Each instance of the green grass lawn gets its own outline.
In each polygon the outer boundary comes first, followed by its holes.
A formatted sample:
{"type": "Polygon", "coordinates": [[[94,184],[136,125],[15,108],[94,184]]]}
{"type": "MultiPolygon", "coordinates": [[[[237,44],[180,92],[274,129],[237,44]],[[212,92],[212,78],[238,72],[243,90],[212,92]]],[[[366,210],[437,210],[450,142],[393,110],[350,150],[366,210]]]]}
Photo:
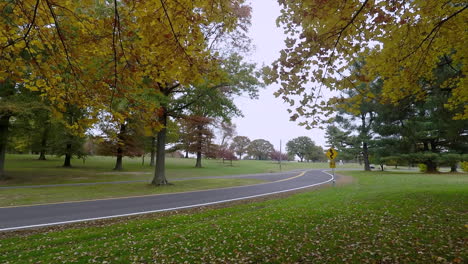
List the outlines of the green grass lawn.
{"type": "Polygon", "coordinates": [[[327,188],[294,195],[290,197],[195,213],[135,220],[105,226],[76,228],[40,234],[6,238],[0,241],[0,263],[205,263],[424,263],[467,263],[468,207],[468,174],[438,174],[362,172],[345,172],[357,179],[351,184],[327,188]]]}
{"type": "Polygon", "coordinates": [[[151,195],[169,193],[184,192],[231,187],[236,186],[249,185],[263,183],[264,181],[256,179],[195,179],[191,180],[177,181],[174,185],[160,186],[156,187],[146,183],[105,184],[84,186],[67,186],[38,188],[20,189],[6,189],[0,190],[0,207],[26,205],[42,204],[47,203],[76,201],[134,196],[151,195]]]}
{"type": "MultiPolygon", "coordinates": [[[[72,160],[73,168],[62,168],[63,158],[50,157],[45,161],[41,161],[37,160],[37,156],[29,155],[7,155],[6,160],[6,171],[10,178],[9,180],[0,182],[0,186],[51,184],[95,182],[139,180],[151,181],[154,168],[148,165],[148,159],[147,157],[143,166],[141,158],[124,158],[124,171],[118,172],[112,170],[115,164],[115,158],[98,156],[88,157],[83,165],[82,160],[72,160]]],[[[229,161],[223,162],[219,160],[203,160],[203,168],[195,168],[195,159],[188,159],[166,158],[166,172],[168,180],[179,178],[185,178],[207,176],[216,176],[258,173],[278,172],[279,168],[278,163],[270,161],[262,161],[248,160],[234,161],[231,167],[229,161]]],[[[282,162],[282,171],[298,169],[321,168],[328,168],[328,163],[316,163],[282,162]]],[[[359,168],[358,164],[346,164],[343,168],[359,168]]]]}
{"type": "MultiPolygon", "coordinates": [[[[153,168],[148,165],[143,165],[140,158],[133,159],[129,158],[124,159],[124,171],[118,172],[112,170],[115,160],[111,157],[89,157],[84,164],[81,160],[74,160],[72,168],[61,168],[62,159],[51,157],[45,161],[39,161],[36,156],[28,155],[7,155],[7,164],[6,169],[10,179],[0,183],[0,187],[5,186],[80,183],[143,180],[148,183],[137,182],[133,183],[112,184],[84,186],[61,186],[24,189],[0,189],[0,206],[12,206],[95,199],[132,196],[201,190],[246,185],[259,183],[263,181],[251,179],[189,179],[195,177],[204,177],[243,174],[276,172],[280,170],[277,163],[270,161],[263,161],[245,160],[233,162],[233,167],[227,160],[224,164],[221,160],[203,160],[204,168],[194,168],[195,159],[167,158],[167,176],[168,180],[179,178],[187,178],[183,181],[173,181],[174,185],[161,187],[153,187],[148,184],[153,177],[153,168]]],[[[284,171],[297,169],[318,168],[326,168],[327,163],[310,163],[289,162],[281,164],[284,171]]],[[[347,167],[356,167],[356,164],[351,164],[347,167]]]]}

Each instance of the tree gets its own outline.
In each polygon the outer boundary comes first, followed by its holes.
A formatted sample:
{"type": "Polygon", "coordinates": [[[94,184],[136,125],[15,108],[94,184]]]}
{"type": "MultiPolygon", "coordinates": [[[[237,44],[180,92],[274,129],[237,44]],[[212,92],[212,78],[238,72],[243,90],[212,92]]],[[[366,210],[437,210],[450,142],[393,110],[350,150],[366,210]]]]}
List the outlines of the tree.
{"type": "Polygon", "coordinates": [[[438,167],[443,164],[451,166],[453,168],[455,164],[463,159],[462,154],[467,153],[468,149],[468,139],[466,134],[467,120],[454,120],[459,111],[452,110],[445,107],[449,102],[453,92],[453,87],[446,87],[445,83],[449,82],[459,74],[459,70],[442,61],[437,66],[434,72],[435,79],[420,79],[420,85],[429,92],[425,100],[419,100],[415,97],[409,97],[401,101],[398,106],[390,105],[383,105],[379,108],[375,124],[380,124],[372,129],[384,139],[395,139],[389,142],[393,145],[397,143],[399,155],[394,155],[413,163],[420,163],[424,164],[428,172],[436,172],[438,167]]]}
{"type": "Polygon", "coordinates": [[[37,92],[31,92],[22,85],[10,80],[0,81],[0,179],[6,179],[6,174],[4,170],[5,158],[8,143],[10,135],[11,125],[11,120],[15,119],[17,123],[28,123],[29,128],[31,126],[26,120],[31,118],[38,112],[46,110],[47,108],[40,100],[37,92]]]}
{"type": "Polygon", "coordinates": [[[313,152],[316,147],[314,142],[308,137],[304,136],[300,136],[300,137],[295,138],[287,142],[286,146],[287,152],[291,155],[297,155],[299,158],[302,163],[304,159],[308,154],[313,152]]]}
{"type": "Polygon", "coordinates": [[[220,145],[223,146],[227,146],[227,141],[236,135],[236,125],[229,122],[221,122],[220,126],[221,134],[221,141],[220,145]]]}
{"type": "Polygon", "coordinates": [[[269,158],[270,154],[274,149],[273,145],[268,141],[263,139],[256,139],[251,142],[248,148],[248,151],[249,155],[254,157],[259,160],[265,160],[269,158]]]}
{"type": "MultiPolygon", "coordinates": [[[[259,74],[255,69],[255,64],[243,62],[243,58],[235,53],[220,62],[220,73],[223,78],[216,80],[212,80],[207,77],[203,83],[186,87],[181,86],[175,89],[171,99],[171,106],[165,109],[166,115],[176,119],[182,118],[185,116],[196,116],[211,119],[217,119],[228,123],[233,116],[240,116],[241,112],[234,103],[234,96],[238,96],[242,94],[247,94],[252,98],[257,98],[258,88],[263,85],[258,79],[259,74]]],[[[196,166],[201,166],[201,155],[197,155],[197,159],[196,166]]],[[[161,147],[164,147],[161,142],[161,147]]],[[[160,147],[158,142],[158,148],[160,147]]]]}
{"type": "Polygon", "coordinates": [[[316,162],[320,162],[327,161],[327,157],[324,154],[325,152],[321,146],[314,146],[308,150],[310,151],[308,152],[307,152],[304,158],[309,162],[309,161],[316,162]]]}
{"type": "Polygon", "coordinates": [[[281,152],[277,150],[273,150],[270,154],[270,158],[273,160],[278,161],[288,161],[289,159],[289,155],[286,153],[281,153],[281,152]]]}
{"type": "MultiPolygon", "coordinates": [[[[466,55],[466,34],[460,34],[468,25],[467,4],[461,3],[433,0],[401,1],[359,1],[279,0],[283,10],[277,21],[288,36],[285,41],[286,47],[280,53],[280,57],[271,67],[265,68],[266,82],[278,82],[281,86],[275,94],[291,104],[292,119],[307,118],[299,123],[308,127],[320,125],[333,111],[333,102],[326,99],[322,93],[323,89],[340,90],[343,84],[350,85],[347,69],[359,58],[366,57],[366,64],[363,69],[364,75],[368,80],[385,79],[380,96],[382,101],[396,104],[403,99],[413,96],[423,100],[428,95],[420,84],[421,79],[434,80],[434,69],[439,61],[452,66],[460,65],[460,74],[442,85],[453,90],[444,107],[455,112],[454,119],[468,119],[468,99],[467,80],[464,76],[468,66],[466,55]]],[[[352,87],[354,91],[359,92],[359,87],[352,87]]]]}
{"type": "Polygon", "coordinates": [[[143,122],[135,117],[126,119],[124,123],[112,123],[102,124],[101,130],[104,132],[104,137],[99,145],[98,151],[100,155],[116,156],[116,162],[113,170],[123,170],[123,157],[126,156],[131,157],[142,156],[145,150],[144,147],[145,141],[143,122]]]}
{"type": "Polygon", "coordinates": [[[195,168],[202,168],[201,158],[202,160],[202,154],[209,152],[212,141],[214,134],[210,126],[212,125],[213,119],[201,116],[190,116],[186,118],[187,123],[188,141],[192,143],[188,146],[190,151],[196,153],[196,163],[195,168]]]}
{"type": "Polygon", "coordinates": [[[233,166],[232,162],[233,160],[237,160],[237,158],[233,150],[228,148],[225,146],[218,149],[218,154],[216,155],[224,160],[229,160],[230,161],[230,165],[233,166]]]}
{"type": "Polygon", "coordinates": [[[230,146],[230,147],[239,157],[239,159],[242,159],[242,155],[245,153],[247,153],[250,142],[251,142],[249,138],[245,136],[238,136],[234,137],[230,146]]]}
{"type": "Polygon", "coordinates": [[[327,140],[326,142],[329,147],[336,149],[339,153],[340,159],[345,160],[351,160],[355,158],[357,154],[356,151],[354,151],[352,138],[349,131],[344,131],[334,124],[329,124],[326,129],[326,134],[325,136],[327,140]]]}

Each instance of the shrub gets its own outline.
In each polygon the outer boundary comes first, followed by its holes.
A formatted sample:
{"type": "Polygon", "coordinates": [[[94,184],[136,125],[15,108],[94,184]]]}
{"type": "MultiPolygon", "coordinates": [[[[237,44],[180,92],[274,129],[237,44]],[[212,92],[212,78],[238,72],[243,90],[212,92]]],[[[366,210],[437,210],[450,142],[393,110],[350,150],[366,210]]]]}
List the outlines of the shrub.
{"type": "Polygon", "coordinates": [[[419,170],[419,171],[425,173],[423,172],[427,172],[427,165],[423,164],[418,164],[419,170]]]}
{"type": "Polygon", "coordinates": [[[465,161],[461,162],[461,167],[464,172],[468,172],[468,161],[465,161]]]}

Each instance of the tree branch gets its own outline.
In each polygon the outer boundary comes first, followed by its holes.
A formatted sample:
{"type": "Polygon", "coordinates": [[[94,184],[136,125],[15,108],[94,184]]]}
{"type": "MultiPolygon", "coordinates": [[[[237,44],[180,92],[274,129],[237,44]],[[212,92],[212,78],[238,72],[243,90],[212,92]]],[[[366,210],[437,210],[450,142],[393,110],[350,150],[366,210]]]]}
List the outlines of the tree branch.
{"type": "MultiPolygon", "coordinates": [[[[468,5],[465,5],[465,7],[452,14],[446,18],[438,22],[427,36],[419,43],[417,47],[403,58],[400,61],[400,62],[405,60],[415,53],[415,52],[421,48],[424,43],[425,42],[430,38],[432,34],[437,33],[437,32],[443,24],[449,20],[465,10],[467,7],[468,9],[468,5]]],[[[431,44],[433,39],[432,39],[429,45],[431,44]]]]}
{"type": "Polygon", "coordinates": [[[35,23],[35,19],[36,20],[39,3],[41,1],[37,0],[36,1],[36,3],[34,9],[33,17],[28,27],[26,32],[23,36],[12,41],[9,41],[7,45],[3,46],[2,49],[4,49],[15,44],[16,43],[22,40],[26,41],[26,39],[30,33],[31,30],[35,23]]]}
{"type": "Polygon", "coordinates": [[[183,51],[187,58],[190,63],[192,63],[191,57],[188,55],[185,49],[180,42],[178,37],[176,33],[175,32],[173,25],[168,13],[167,9],[163,0],[160,0],[160,2],[163,8],[165,15],[168,20],[172,33],[174,37],[175,38],[178,45],[183,51]]]}

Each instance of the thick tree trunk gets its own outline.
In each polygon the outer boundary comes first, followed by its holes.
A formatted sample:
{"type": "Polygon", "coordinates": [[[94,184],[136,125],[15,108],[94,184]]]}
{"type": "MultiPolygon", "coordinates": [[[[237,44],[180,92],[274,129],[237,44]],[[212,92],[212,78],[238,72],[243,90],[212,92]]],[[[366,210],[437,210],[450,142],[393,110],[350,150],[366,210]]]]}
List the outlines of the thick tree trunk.
{"type": "Polygon", "coordinates": [[[154,137],[151,137],[151,151],[150,166],[155,166],[156,149],[156,137],[152,136],[154,137]]]}
{"type": "Polygon", "coordinates": [[[8,136],[8,132],[9,122],[10,116],[3,116],[1,117],[0,118],[0,180],[4,180],[7,178],[4,169],[5,160],[6,152],[6,148],[8,136]]]}
{"type": "Polygon", "coordinates": [[[123,155],[124,139],[126,131],[126,127],[125,123],[122,123],[120,126],[120,130],[118,136],[118,146],[117,150],[116,163],[114,169],[115,170],[123,170],[123,164],[122,159],[123,161],[123,155]]]}
{"type": "Polygon", "coordinates": [[[365,171],[369,171],[371,170],[370,165],[369,158],[368,147],[367,142],[363,142],[363,155],[364,165],[364,169],[365,171]]]}
{"type": "Polygon", "coordinates": [[[166,180],[165,171],[165,151],[166,135],[167,131],[166,127],[167,121],[167,111],[163,106],[162,110],[163,114],[160,118],[160,122],[164,127],[158,132],[157,136],[156,159],[156,163],[154,177],[152,181],[152,184],[157,186],[162,185],[166,185],[170,183],[166,180]]]}
{"type": "Polygon", "coordinates": [[[115,166],[113,170],[123,170],[123,165],[122,161],[123,155],[123,151],[121,147],[118,147],[117,152],[116,162],[115,166]]]}
{"type": "Polygon", "coordinates": [[[426,167],[426,173],[435,173],[439,172],[437,170],[437,165],[436,163],[432,161],[429,161],[425,163],[426,167]]]}
{"type": "Polygon", "coordinates": [[[39,160],[46,160],[46,156],[45,155],[47,147],[47,141],[50,128],[50,123],[47,123],[43,131],[41,140],[41,144],[40,155],[38,159],[39,160]]]}
{"type": "Polygon", "coordinates": [[[63,167],[68,167],[68,168],[72,167],[71,165],[72,149],[72,144],[70,143],[69,142],[66,146],[66,151],[65,158],[64,162],[63,167]]]}
{"type": "Polygon", "coordinates": [[[185,158],[188,159],[189,157],[189,153],[187,149],[185,152],[185,158]]]}
{"type": "Polygon", "coordinates": [[[201,151],[197,151],[196,163],[195,167],[197,168],[201,168],[202,166],[201,159],[202,161],[202,155],[201,151]]]}
{"type": "Polygon", "coordinates": [[[453,164],[452,163],[450,172],[457,172],[457,164],[453,164]]]}

